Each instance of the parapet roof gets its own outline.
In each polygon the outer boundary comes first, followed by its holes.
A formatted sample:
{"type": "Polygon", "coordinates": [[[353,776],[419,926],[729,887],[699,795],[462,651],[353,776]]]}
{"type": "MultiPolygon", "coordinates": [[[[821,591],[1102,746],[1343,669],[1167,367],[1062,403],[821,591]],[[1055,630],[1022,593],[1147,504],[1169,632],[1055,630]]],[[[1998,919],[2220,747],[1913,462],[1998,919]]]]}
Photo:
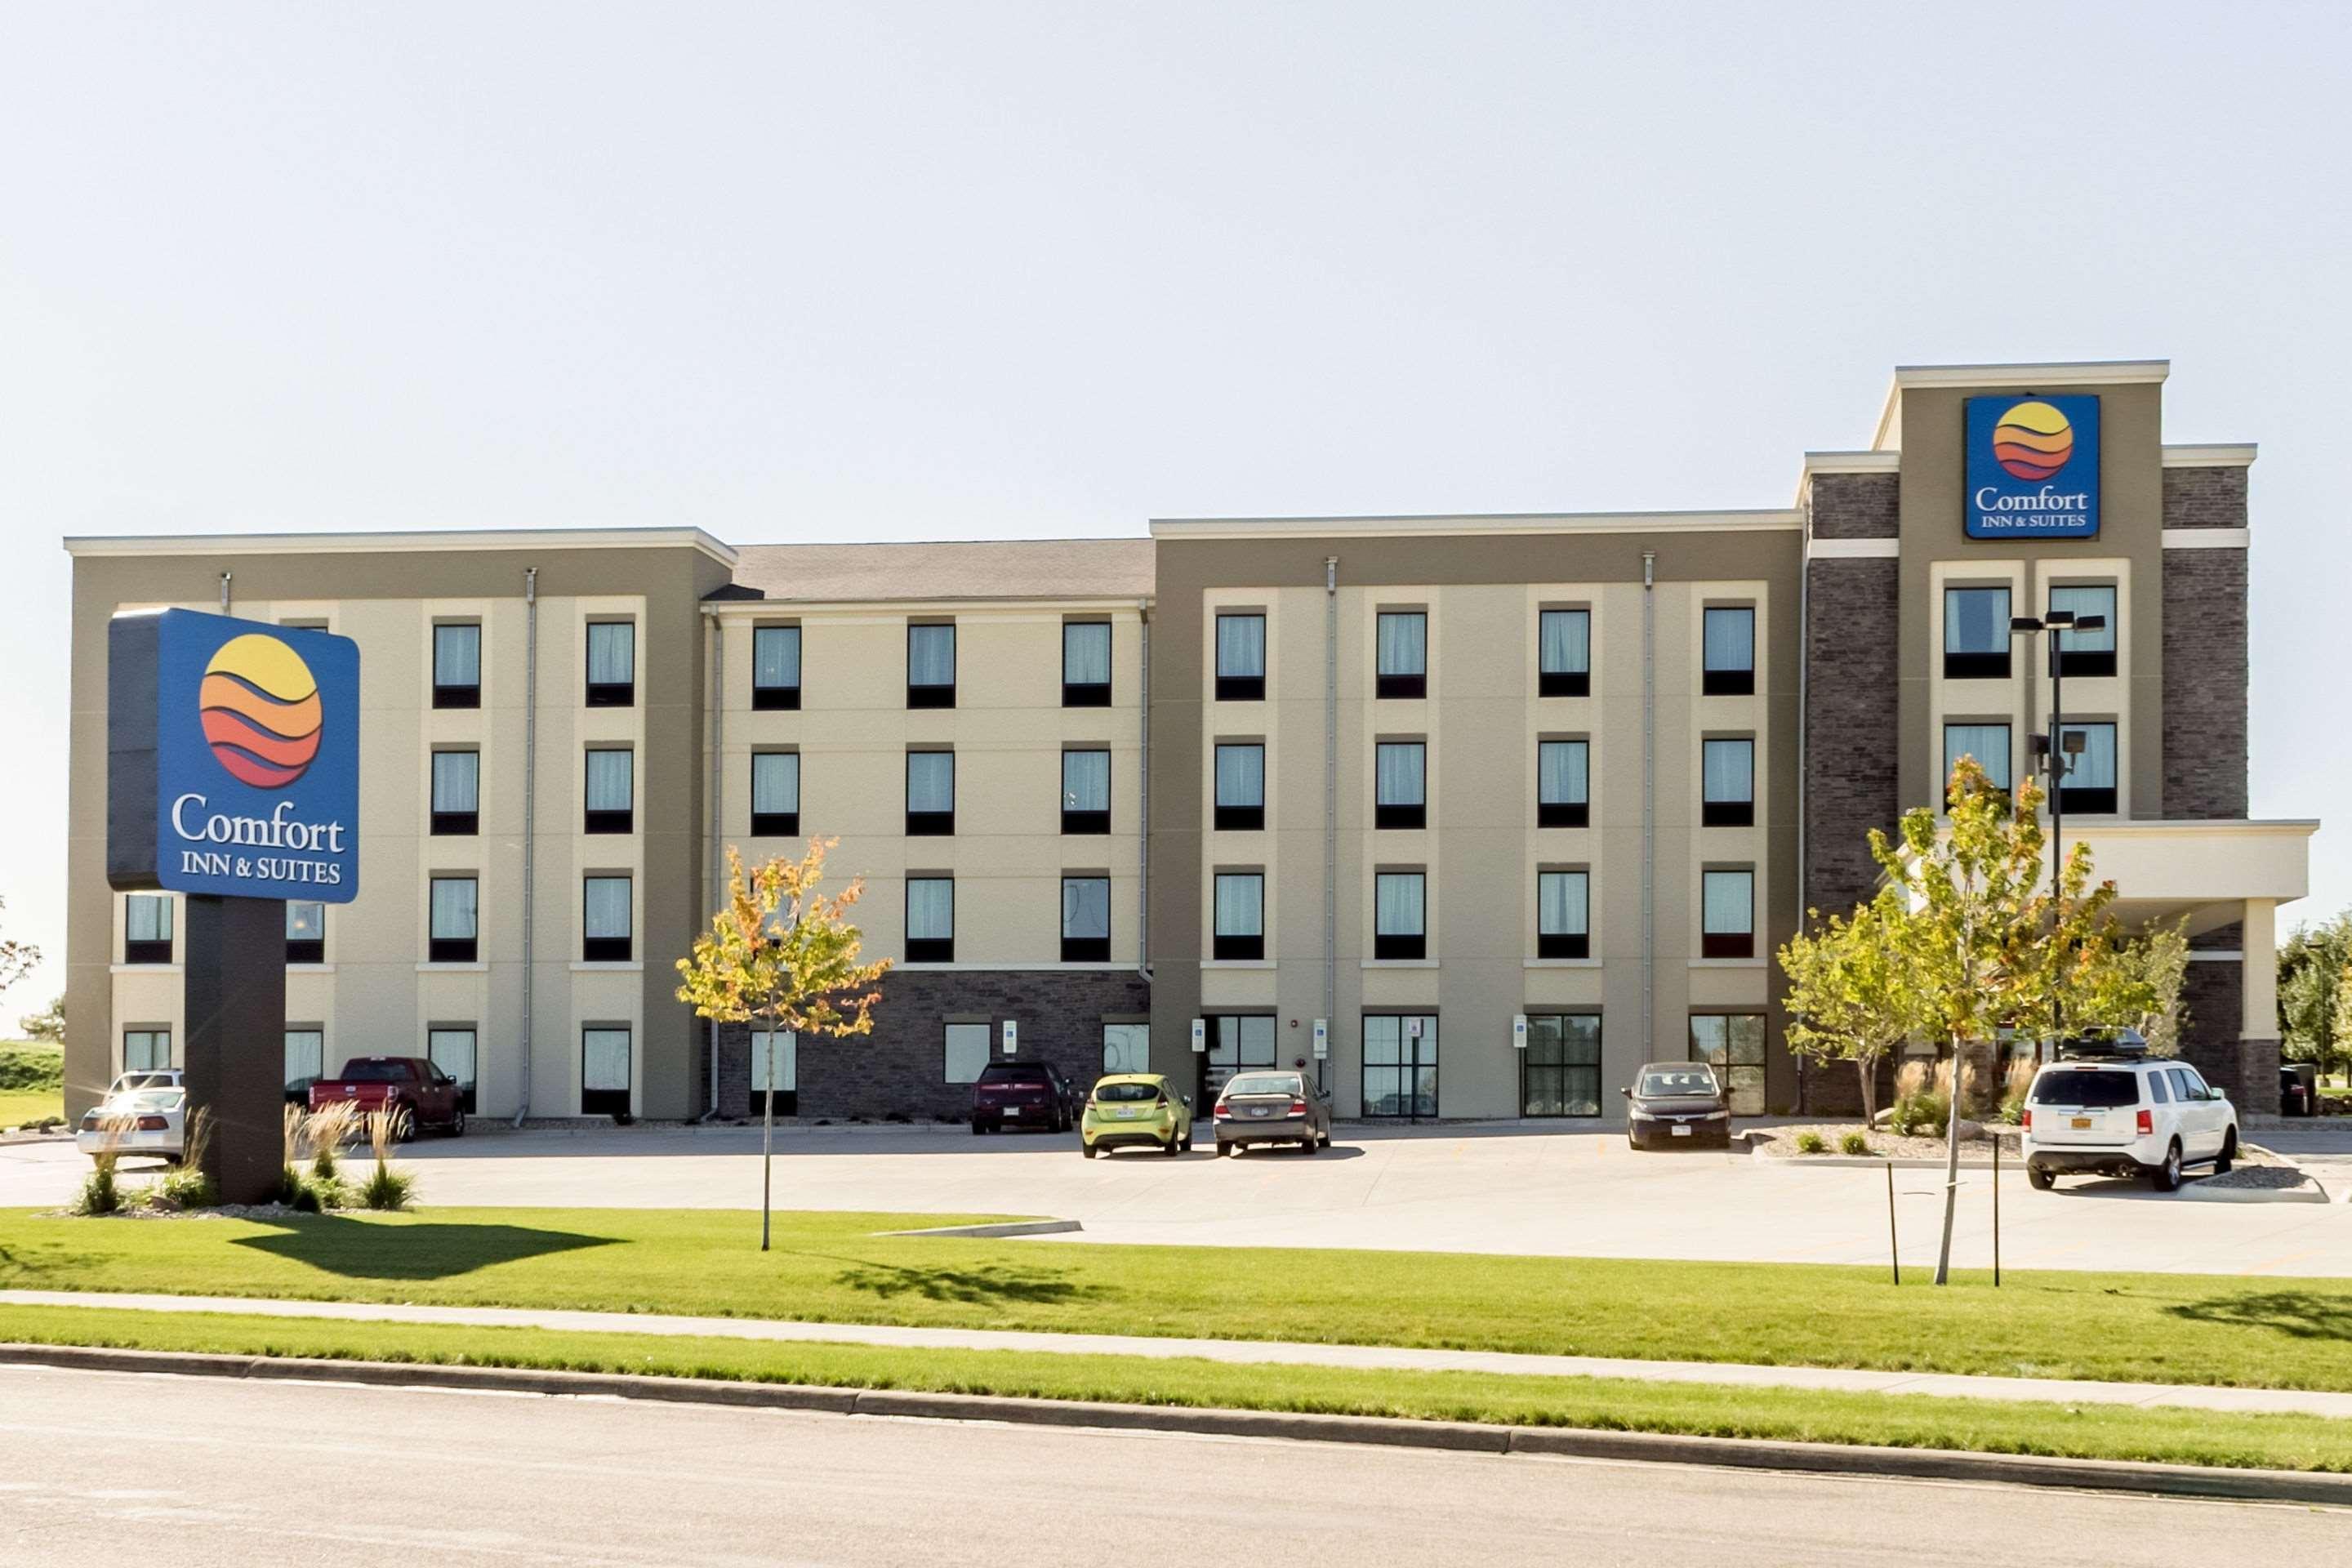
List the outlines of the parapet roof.
{"type": "Polygon", "coordinates": [[[791,603],[937,600],[1137,599],[1151,596],[1154,585],[1154,542],[1139,538],[746,545],[738,548],[733,584],[711,597],[791,603]]]}

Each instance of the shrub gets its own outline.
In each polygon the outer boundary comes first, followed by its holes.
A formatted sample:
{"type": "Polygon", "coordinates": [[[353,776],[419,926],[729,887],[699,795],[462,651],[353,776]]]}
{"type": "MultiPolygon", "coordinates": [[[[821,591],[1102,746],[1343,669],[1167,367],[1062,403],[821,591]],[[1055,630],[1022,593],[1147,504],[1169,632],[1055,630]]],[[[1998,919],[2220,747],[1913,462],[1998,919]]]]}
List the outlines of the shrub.
{"type": "Polygon", "coordinates": [[[356,1117],[355,1108],[348,1102],[337,1101],[310,1112],[304,1121],[305,1137],[312,1154],[311,1175],[319,1181],[331,1184],[337,1181],[340,1149],[352,1134],[356,1117]]]}
{"type": "Polygon", "coordinates": [[[217,1193],[211,1177],[197,1166],[184,1164],[166,1173],[149,1187],[146,1196],[149,1205],[159,1210],[184,1210],[215,1207],[217,1204],[217,1193]]]}
{"type": "Polygon", "coordinates": [[[415,1180],[415,1173],[379,1163],[358,1190],[358,1198],[368,1209],[394,1211],[404,1210],[409,1206],[414,1194],[415,1180]]]}
{"type": "Polygon", "coordinates": [[[1820,1154],[1826,1152],[1828,1145],[1821,1134],[1810,1130],[1799,1132],[1794,1142],[1797,1152],[1801,1154],[1820,1154]]]}
{"type": "Polygon", "coordinates": [[[85,1180],[78,1194],[73,1212],[81,1215],[95,1216],[116,1214],[122,1206],[121,1192],[116,1180],[115,1157],[112,1153],[101,1153],[95,1156],[94,1169],[85,1180]]]}
{"type": "Polygon", "coordinates": [[[1850,1156],[1866,1156],[1874,1152],[1865,1133],[1858,1130],[1846,1132],[1840,1141],[1841,1152],[1850,1156]]]}
{"type": "Polygon", "coordinates": [[[0,1046],[0,1090],[38,1090],[61,1089],[63,1083],[63,1059],[60,1047],[36,1043],[13,1043],[0,1046]]]}
{"type": "Polygon", "coordinates": [[[1948,1100],[1939,1092],[1923,1090],[1914,1094],[1898,1098],[1889,1116],[1888,1129],[1897,1136],[1941,1136],[1948,1122],[1948,1100]]]}

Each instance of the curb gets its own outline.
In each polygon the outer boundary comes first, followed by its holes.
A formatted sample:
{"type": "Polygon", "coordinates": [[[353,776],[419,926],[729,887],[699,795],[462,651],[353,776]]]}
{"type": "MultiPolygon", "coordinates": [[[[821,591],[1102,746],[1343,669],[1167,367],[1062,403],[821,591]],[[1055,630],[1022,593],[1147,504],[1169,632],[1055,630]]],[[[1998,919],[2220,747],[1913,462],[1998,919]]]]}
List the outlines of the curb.
{"type": "Polygon", "coordinates": [[[1082,1231],[1082,1224],[1076,1220],[1045,1219],[882,1232],[878,1234],[896,1237],[991,1238],[1059,1234],[1082,1231]]]}
{"type": "Polygon", "coordinates": [[[2126,1493],[2294,1502],[2352,1509],[2352,1475],[1596,1430],[1186,1407],[453,1365],[227,1355],[0,1342],[0,1363],[102,1372],[468,1389],[882,1416],[1324,1441],[1500,1455],[1528,1455],[1885,1478],[1951,1480],[2126,1493]]]}
{"type": "Polygon", "coordinates": [[[2333,1201],[2323,1187],[2306,1175],[2306,1185],[2295,1188],[2269,1188],[2249,1187],[2213,1188],[2202,1182],[2186,1183],[2172,1195],[2177,1198],[2210,1203],[2241,1204],[2271,1204],[2281,1203],[2327,1204],[2333,1201]]]}
{"type": "MultiPolygon", "coordinates": [[[[1833,1154],[1809,1155],[1805,1154],[1771,1155],[1762,1144],[1751,1148],[1751,1159],[1759,1164],[1777,1168],[1892,1168],[1899,1170],[1927,1170],[1942,1171],[1948,1168],[1945,1160],[1833,1154]]],[[[1958,1170],[1990,1172],[1993,1168],[1990,1158],[1964,1158],[1958,1163],[1958,1170]]],[[[2006,1170],[2021,1163],[2005,1157],[2001,1167],[2006,1170]]]]}

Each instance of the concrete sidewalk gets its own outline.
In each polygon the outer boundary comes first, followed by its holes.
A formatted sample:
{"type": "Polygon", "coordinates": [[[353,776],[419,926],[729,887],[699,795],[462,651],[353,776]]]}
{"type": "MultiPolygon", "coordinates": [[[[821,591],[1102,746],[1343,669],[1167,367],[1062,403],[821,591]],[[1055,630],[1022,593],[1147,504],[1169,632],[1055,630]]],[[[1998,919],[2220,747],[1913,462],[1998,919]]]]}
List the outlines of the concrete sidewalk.
{"type": "MultiPolygon", "coordinates": [[[[2352,1419],[2352,1393],[2039,1379],[1337,1344],[973,1330],[625,1313],[118,1293],[0,1289],[0,1304],[236,1314],[335,1321],[538,1329],[566,1331],[731,1338],[753,1341],[1202,1359],[1233,1363],[1613,1378],[1726,1385],[2065,1403],[2186,1407],[2241,1413],[2296,1413],[2352,1419]]],[[[0,1317],[0,1339],[7,1338],[7,1323],[0,1317]]]]}

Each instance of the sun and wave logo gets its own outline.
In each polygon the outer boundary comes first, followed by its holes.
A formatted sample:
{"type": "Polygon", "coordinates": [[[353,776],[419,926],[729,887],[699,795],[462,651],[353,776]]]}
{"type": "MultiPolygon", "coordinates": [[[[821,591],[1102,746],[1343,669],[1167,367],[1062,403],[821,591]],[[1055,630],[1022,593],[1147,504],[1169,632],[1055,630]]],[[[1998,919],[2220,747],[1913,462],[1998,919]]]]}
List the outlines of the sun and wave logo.
{"type": "Polygon", "coordinates": [[[1992,453],[1999,466],[2014,479],[2032,482],[2046,480],[2064,467],[2073,454],[2075,434],[2069,419],[2050,403],[2027,400],[2003,412],[1992,433],[1992,453]]]}
{"type": "Polygon", "coordinates": [[[255,633],[237,636],[221,646],[206,665],[199,697],[203,732],[216,761],[237,780],[257,789],[281,789],[299,780],[318,755],[324,715],[317,683],[308,666],[289,646],[274,637],[255,633]]]}

